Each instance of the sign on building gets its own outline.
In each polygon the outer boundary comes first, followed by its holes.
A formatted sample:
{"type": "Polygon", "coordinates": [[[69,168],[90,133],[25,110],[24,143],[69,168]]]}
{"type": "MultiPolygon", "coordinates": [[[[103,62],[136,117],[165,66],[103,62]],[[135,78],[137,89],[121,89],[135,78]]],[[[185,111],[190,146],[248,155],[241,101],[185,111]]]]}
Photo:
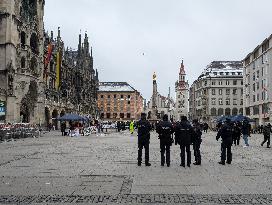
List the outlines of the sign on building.
{"type": "Polygon", "coordinates": [[[4,101],[0,101],[0,121],[4,121],[5,120],[6,112],[6,103],[4,101]]]}

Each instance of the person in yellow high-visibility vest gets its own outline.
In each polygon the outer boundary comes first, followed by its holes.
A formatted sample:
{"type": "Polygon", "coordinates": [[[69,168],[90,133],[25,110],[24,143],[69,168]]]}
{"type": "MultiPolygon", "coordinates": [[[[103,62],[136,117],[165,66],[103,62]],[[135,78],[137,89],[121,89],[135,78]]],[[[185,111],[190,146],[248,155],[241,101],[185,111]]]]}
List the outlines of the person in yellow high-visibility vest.
{"type": "Polygon", "coordinates": [[[131,121],[130,124],[130,133],[133,134],[134,132],[134,121],[131,121]]]}

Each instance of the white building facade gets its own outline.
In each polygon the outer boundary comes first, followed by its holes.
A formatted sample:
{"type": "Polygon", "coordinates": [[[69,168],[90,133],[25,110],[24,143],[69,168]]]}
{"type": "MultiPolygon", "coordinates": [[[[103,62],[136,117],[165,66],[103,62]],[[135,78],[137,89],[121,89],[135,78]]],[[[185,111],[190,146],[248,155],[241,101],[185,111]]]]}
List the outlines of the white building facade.
{"type": "Polygon", "coordinates": [[[251,118],[256,120],[256,125],[262,125],[266,122],[271,122],[272,116],[272,87],[271,89],[272,81],[272,35],[266,39],[250,53],[246,57],[243,62],[244,66],[244,88],[245,92],[244,99],[244,114],[251,118]]]}
{"type": "Polygon", "coordinates": [[[192,85],[190,88],[190,103],[189,101],[190,108],[189,119],[198,119],[203,122],[207,122],[209,124],[213,121],[220,116],[224,115],[228,116],[235,115],[243,113],[243,65],[241,61],[213,61],[204,71],[192,85]]]}

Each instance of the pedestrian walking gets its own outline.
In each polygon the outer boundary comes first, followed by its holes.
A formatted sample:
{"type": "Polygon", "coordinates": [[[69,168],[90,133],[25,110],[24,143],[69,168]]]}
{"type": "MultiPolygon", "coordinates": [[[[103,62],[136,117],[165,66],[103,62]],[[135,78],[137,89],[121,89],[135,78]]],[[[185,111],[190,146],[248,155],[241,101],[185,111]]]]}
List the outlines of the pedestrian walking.
{"type": "Polygon", "coordinates": [[[227,161],[228,164],[231,164],[232,160],[232,155],[231,148],[233,140],[232,138],[233,134],[233,128],[231,124],[231,121],[228,117],[223,125],[218,132],[217,137],[216,135],[216,140],[218,141],[220,137],[222,139],[221,146],[221,160],[218,164],[225,165],[225,161],[227,161]],[[226,153],[227,151],[227,155],[226,153]]]}
{"type": "Polygon", "coordinates": [[[195,161],[193,164],[196,165],[201,165],[201,158],[200,147],[202,140],[201,138],[202,134],[201,127],[197,119],[194,119],[192,123],[193,123],[193,133],[192,138],[193,146],[195,161]]]}
{"type": "Polygon", "coordinates": [[[261,144],[262,147],[267,140],[267,148],[270,148],[270,133],[272,132],[271,128],[271,124],[269,123],[264,126],[262,132],[263,130],[264,140],[261,144]]]}
{"type": "Polygon", "coordinates": [[[66,124],[67,123],[63,122],[61,124],[61,130],[62,136],[65,136],[66,124]]]}
{"type": "Polygon", "coordinates": [[[179,144],[181,153],[180,152],[181,162],[180,166],[186,167],[185,166],[185,152],[186,150],[187,160],[187,166],[190,167],[191,161],[191,155],[190,146],[192,142],[192,135],[193,131],[192,127],[188,121],[186,116],[182,116],[181,119],[181,121],[176,124],[175,131],[175,144],[179,144]]]}
{"type": "Polygon", "coordinates": [[[144,147],[145,149],[145,165],[147,166],[151,166],[151,164],[149,162],[149,151],[150,135],[151,127],[150,123],[146,120],[146,115],[147,114],[143,113],[141,114],[141,118],[138,123],[138,166],[141,166],[142,160],[142,151],[144,147]]]}
{"type": "Polygon", "coordinates": [[[134,132],[134,121],[131,121],[129,126],[130,128],[130,133],[133,134],[134,132]]]}
{"type": "Polygon", "coordinates": [[[240,142],[241,130],[241,129],[238,123],[234,123],[233,128],[233,142],[236,147],[237,144],[238,146],[240,142]]]}
{"type": "Polygon", "coordinates": [[[248,141],[248,137],[250,137],[251,127],[251,126],[248,121],[248,120],[245,119],[243,122],[242,129],[242,133],[245,144],[244,148],[245,147],[248,147],[249,145],[248,141]]]}
{"type": "Polygon", "coordinates": [[[170,165],[170,148],[173,142],[173,140],[172,135],[174,131],[172,123],[169,121],[168,120],[168,115],[164,115],[163,117],[163,121],[159,122],[156,128],[156,131],[159,135],[160,144],[161,160],[161,166],[164,166],[165,162],[165,154],[166,156],[166,163],[168,168],[170,165]]]}

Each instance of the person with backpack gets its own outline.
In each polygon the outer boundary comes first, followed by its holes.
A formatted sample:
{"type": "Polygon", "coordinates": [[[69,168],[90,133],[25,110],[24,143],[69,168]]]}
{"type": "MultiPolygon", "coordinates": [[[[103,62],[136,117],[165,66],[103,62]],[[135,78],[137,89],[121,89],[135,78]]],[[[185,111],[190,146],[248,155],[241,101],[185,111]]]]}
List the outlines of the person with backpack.
{"type": "Polygon", "coordinates": [[[220,137],[222,139],[221,148],[221,160],[218,164],[225,165],[225,161],[227,161],[228,164],[231,164],[232,160],[232,155],[231,148],[233,141],[232,137],[233,135],[233,128],[231,124],[231,121],[228,117],[223,125],[218,132],[217,137],[216,135],[216,140],[218,141],[220,137]],[[227,155],[226,153],[227,151],[227,155]]]}
{"type": "Polygon", "coordinates": [[[271,124],[269,123],[263,127],[263,130],[264,140],[261,144],[262,147],[267,140],[267,148],[270,148],[270,133],[272,132],[271,128],[271,124]]]}
{"type": "Polygon", "coordinates": [[[165,152],[166,154],[166,162],[168,168],[170,165],[170,148],[172,144],[173,141],[172,136],[173,132],[174,132],[172,123],[169,121],[168,120],[168,116],[166,113],[163,117],[163,121],[159,122],[156,128],[156,131],[159,135],[160,143],[161,161],[161,166],[164,166],[165,162],[165,152]]]}
{"type": "Polygon", "coordinates": [[[187,166],[190,167],[191,161],[191,155],[190,146],[192,142],[192,139],[193,129],[189,122],[188,121],[186,116],[182,116],[181,119],[181,121],[176,124],[175,131],[175,143],[176,145],[179,144],[181,153],[180,152],[181,162],[180,166],[185,167],[185,152],[186,150],[187,160],[187,166]]]}

